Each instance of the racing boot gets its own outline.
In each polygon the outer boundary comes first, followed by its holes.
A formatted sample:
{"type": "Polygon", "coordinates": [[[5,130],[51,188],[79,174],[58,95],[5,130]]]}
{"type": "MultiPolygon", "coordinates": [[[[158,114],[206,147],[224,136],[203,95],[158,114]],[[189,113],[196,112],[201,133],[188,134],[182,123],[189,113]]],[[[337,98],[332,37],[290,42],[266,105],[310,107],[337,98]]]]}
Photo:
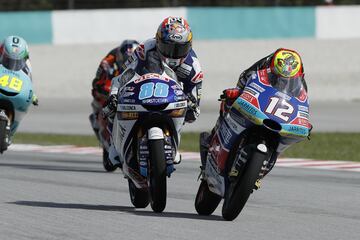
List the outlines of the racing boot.
{"type": "Polygon", "coordinates": [[[256,190],[258,190],[261,186],[261,179],[257,179],[254,185],[255,185],[254,188],[256,190]]]}
{"type": "Polygon", "coordinates": [[[96,120],[97,116],[96,115],[98,114],[92,113],[89,116],[89,120],[91,124],[91,128],[92,127],[95,134],[98,140],[100,141],[99,132],[99,126],[96,120]]]}
{"type": "Polygon", "coordinates": [[[180,164],[180,163],[182,159],[182,157],[180,153],[179,152],[178,150],[177,152],[174,159],[174,164],[180,164]]]}
{"type": "Polygon", "coordinates": [[[201,132],[200,135],[200,152],[202,167],[205,168],[206,160],[208,151],[211,138],[211,134],[207,132],[201,132]]]}
{"type": "Polygon", "coordinates": [[[121,161],[119,156],[113,144],[111,144],[109,148],[109,159],[111,163],[114,167],[119,167],[121,170],[122,168],[123,161],[121,161]]]}

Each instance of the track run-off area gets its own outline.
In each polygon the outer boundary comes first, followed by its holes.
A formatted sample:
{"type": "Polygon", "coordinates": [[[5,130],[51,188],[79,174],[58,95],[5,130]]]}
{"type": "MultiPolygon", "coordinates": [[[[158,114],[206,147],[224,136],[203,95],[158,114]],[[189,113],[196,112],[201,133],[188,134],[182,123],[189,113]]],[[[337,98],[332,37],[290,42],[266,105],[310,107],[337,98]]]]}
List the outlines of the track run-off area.
{"type": "Polygon", "coordinates": [[[101,152],[99,148],[80,148],[72,146],[60,146],[14,145],[0,157],[0,240],[41,239],[207,239],[357,239],[359,235],[360,215],[360,181],[359,164],[346,162],[334,162],[291,159],[280,159],[272,171],[262,182],[261,188],[251,195],[242,213],[232,222],[223,221],[221,217],[221,204],[211,217],[198,216],[193,205],[199,183],[197,179],[199,174],[199,157],[197,153],[182,153],[183,159],[172,176],[168,180],[168,194],[167,205],[164,212],[160,214],[153,213],[150,207],[143,209],[136,209],[132,207],[129,196],[127,183],[120,170],[110,173],[104,172],[101,161],[101,152]]]}

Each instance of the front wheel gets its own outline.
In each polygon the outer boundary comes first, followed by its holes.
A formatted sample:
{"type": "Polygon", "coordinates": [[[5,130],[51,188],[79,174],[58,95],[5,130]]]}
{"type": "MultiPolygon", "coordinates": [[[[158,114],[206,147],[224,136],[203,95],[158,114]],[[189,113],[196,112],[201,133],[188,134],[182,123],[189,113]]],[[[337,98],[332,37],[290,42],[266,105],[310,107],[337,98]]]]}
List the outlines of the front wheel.
{"type": "Polygon", "coordinates": [[[6,128],[8,123],[7,120],[3,119],[1,119],[0,122],[0,152],[1,154],[5,151],[7,150],[8,144],[7,138],[9,137],[8,134],[7,130],[6,128]]]}
{"type": "Polygon", "coordinates": [[[112,164],[109,158],[109,156],[108,152],[104,147],[103,149],[103,165],[104,169],[108,172],[112,172],[115,171],[117,167],[112,164]]]}
{"type": "Polygon", "coordinates": [[[254,188],[256,180],[259,178],[259,174],[261,170],[264,160],[266,160],[266,155],[255,150],[252,157],[248,160],[243,173],[239,180],[232,182],[226,191],[223,205],[222,210],[222,215],[225,220],[232,221],[238,216],[245,205],[248,199],[254,188]]]}
{"type": "Polygon", "coordinates": [[[218,195],[210,191],[207,183],[206,180],[201,180],[201,183],[198,190],[195,201],[195,208],[199,215],[210,215],[214,212],[221,200],[221,196],[218,195]]]}
{"type": "Polygon", "coordinates": [[[161,212],[165,209],[166,203],[167,194],[166,183],[166,164],[164,150],[164,139],[157,139],[155,140],[149,140],[150,164],[149,184],[151,203],[151,207],[154,212],[161,212]]]}
{"type": "Polygon", "coordinates": [[[128,183],[130,196],[130,199],[135,208],[144,208],[148,206],[149,202],[149,198],[148,191],[141,189],[136,188],[135,184],[133,183],[131,179],[128,179],[128,183]]]}

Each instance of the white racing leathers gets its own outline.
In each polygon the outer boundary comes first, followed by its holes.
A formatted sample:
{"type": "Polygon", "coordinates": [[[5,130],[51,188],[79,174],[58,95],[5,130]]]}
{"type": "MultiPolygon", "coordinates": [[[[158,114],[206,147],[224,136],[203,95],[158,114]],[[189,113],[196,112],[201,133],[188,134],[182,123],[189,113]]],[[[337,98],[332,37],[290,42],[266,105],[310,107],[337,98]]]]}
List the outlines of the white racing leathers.
{"type": "MultiPolygon", "coordinates": [[[[178,81],[183,84],[183,89],[184,93],[188,96],[189,101],[189,105],[194,113],[195,118],[199,116],[200,112],[199,106],[200,102],[202,85],[203,73],[198,59],[194,51],[192,49],[184,60],[182,64],[174,70],[178,81]]],[[[148,72],[152,72],[148,69],[157,67],[153,65],[161,65],[160,61],[160,57],[156,49],[156,39],[150,39],[142,43],[138,47],[134,52],[123,65],[123,73],[125,73],[128,68],[134,69],[137,74],[142,75],[148,72]]],[[[121,75],[112,79],[111,94],[117,94],[119,89],[129,80],[121,75]]]]}

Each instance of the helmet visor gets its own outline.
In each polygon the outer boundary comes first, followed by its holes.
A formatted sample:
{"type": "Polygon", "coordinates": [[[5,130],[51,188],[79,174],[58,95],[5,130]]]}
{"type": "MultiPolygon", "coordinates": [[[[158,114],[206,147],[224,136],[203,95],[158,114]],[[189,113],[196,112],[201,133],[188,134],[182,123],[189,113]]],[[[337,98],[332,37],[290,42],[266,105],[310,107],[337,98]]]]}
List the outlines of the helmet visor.
{"type": "Polygon", "coordinates": [[[8,57],[6,53],[5,53],[2,55],[1,62],[3,65],[5,67],[10,70],[17,71],[21,70],[24,66],[25,68],[26,63],[25,59],[13,59],[9,57],[8,57]]]}
{"type": "Polygon", "coordinates": [[[169,58],[176,59],[183,58],[187,56],[191,48],[191,42],[182,43],[172,42],[165,42],[159,41],[158,43],[158,47],[160,52],[164,57],[169,58]]]}
{"type": "Polygon", "coordinates": [[[270,72],[269,75],[269,79],[272,86],[279,91],[287,94],[294,97],[298,97],[300,94],[302,89],[306,90],[304,79],[302,76],[290,77],[288,77],[288,78],[276,75],[270,72]]]}

